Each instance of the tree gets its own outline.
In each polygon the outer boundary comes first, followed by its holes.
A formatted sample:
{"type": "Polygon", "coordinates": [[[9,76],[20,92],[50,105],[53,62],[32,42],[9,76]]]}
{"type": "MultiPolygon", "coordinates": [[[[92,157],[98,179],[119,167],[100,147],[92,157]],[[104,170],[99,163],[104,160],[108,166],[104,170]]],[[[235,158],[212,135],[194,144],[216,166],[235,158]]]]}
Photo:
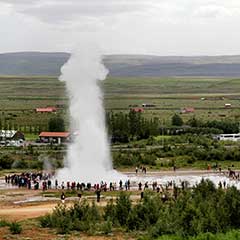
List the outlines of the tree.
{"type": "Polygon", "coordinates": [[[172,118],[172,125],[175,126],[182,126],[183,125],[183,121],[181,117],[177,114],[174,114],[172,118]]]}
{"type": "Polygon", "coordinates": [[[57,118],[51,118],[48,123],[48,130],[51,132],[61,132],[65,131],[65,126],[64,119],[60,117],[55,117],[57,118]]]}
{"type": "Polygon", "coordinates": [[[11,155],[4,155],[0,157],[0,169],[11,169],[11,167],[14,161],[10,156],[11,155]]]}
{"type": "Polygon", "coordinates": [[[128,113],[129,125],[129,132],[132,138],[135,137],[139,138],[141,134],[142,135],[143,135],[142,132],[143,131],[142,126],[143,119],[141,113],[142,112],[135,112],[134,110],[130,110],[129,115],[128,113]]]}
{"type": "Polygon", "coordinates": [[[119,196],[116,201],[116,215],[118,218],[119,223],[121,226],[125,226],[127,222],[127,221],[132,205],[129,195],[123,192],[120,192],[119,196]]]}

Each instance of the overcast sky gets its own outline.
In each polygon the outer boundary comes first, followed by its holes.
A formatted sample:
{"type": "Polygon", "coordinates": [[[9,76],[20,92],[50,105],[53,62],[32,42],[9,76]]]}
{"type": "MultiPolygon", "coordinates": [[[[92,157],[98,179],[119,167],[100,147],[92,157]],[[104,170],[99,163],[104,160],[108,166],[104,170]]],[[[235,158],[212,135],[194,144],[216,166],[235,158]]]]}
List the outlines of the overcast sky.
{"type": "Polygon", "coordinates": [[[67,51],[76,43],[78,38],[96,39],[106,53],[126,53],[166,55],[230,55],[240,54],[240,0],[38,0],[0,0],[0,52],[31,51],[67,51]]]}

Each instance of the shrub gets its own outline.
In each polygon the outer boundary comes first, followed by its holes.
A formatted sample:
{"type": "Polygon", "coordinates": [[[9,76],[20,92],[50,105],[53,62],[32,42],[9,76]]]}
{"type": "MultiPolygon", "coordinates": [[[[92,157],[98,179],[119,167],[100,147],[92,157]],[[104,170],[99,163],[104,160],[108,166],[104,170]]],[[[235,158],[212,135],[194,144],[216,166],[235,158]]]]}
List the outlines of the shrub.
{"type": "Polygon", "coordinates": [[[175,126],[182,126],[183,125],[183,121],[181,117],[177,114],[174,114],[172,117],[172,125],[175,126]]]}
{"type": "Polygon", "coordinates": [[[58,232],[59,233],[64,234],[68,233],[72,230],[82,231],[87,232],[93,233],[95,232],[97,227],[96,222],[100,221],[101,217],[98,209],[94,203],[90,206],[87,202],[86,200],[79,203],[75,203],[72,207],[68,208],[64,205],[59,205],[54,209],[52,214],[48,214],[44,216],[39,219],[41,226],[44,227],[56,228],[58,232]]]}
{"type": "Polygon", "coordinates": [[[0,227],[4,227],[9,226],[9,223],[5,220],[0,220],[0,227]]]}
{"type": "Polygon", "coordinates": [[[9,228],[11,233],[14,234],[20,234],[22,232],[22,228],[20,224],[21,223],[15,222],[13,222],[9,224],[9,228]]]}
{"type": "Polygon", "coordinates": [[[0,157],[0,169],[11,169],[12,165],[14,161],[11,157],[10,155],[4,155],[0,157]]]}
{"type": "Polygon", "coordinates": [[[113,203],[113,199],[111,199],[107,204],[105,208],[104,209],[104,219],[107,220],[111,220],[111,222],[116,223],[116,208],[114,204],[113,203]]]}
{"type": "Polygon", "coordinates": [[[113,224],[111,220],[110,219],[109,217],[107,220],[107,221],[104,222],[101,227],[102,232],[106,235],[111,233],[112,232],[112,228],[113,224]]]}
{"type": "Polygon", "coordinates": [[[52,227],[52,218],[50,214],[48,214],[46,215],[39,218],[39,219],[41,227],[45,228],[50,227],[52,227]]]}
{"type": "Polygon", "coordinates": [[[118,221],[121,226],[125,226],[127,222],[128,217],[131,209],[131,203],[130,196],[124,192],[120,192],[119,196],[116,201],[116,216],[118,221]]]}
{"type": "Polygon", "coordinates": [[[160,198],[160,196],[150,192],[145,192],[143,200],[133,208],[132,209],[129,215],[127,223],[127,226],[129,230],[145,230],[156,223],[158,221],[162,207],[162,202],[160,198]]]}

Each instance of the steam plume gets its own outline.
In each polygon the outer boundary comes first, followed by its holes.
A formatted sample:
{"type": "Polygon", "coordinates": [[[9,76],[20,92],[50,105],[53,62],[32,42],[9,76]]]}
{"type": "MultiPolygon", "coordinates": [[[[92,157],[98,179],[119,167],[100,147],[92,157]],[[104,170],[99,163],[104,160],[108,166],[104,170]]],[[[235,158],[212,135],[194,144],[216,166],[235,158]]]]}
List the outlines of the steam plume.
{"type": "Polygon", "coordinates": [[[74,141],[69,147],[64,169],[60,170],[58,177],[63,180],[78,181],[106,181],[115,173],[112,169],[112,164],[108,141],[105,129],[105,116],[102,104],[103,96],[98,84],[100,80],[104,80],[109,72],[102,63],[102,57],[99,50],[95,45],[83,44],[81,43],[80,49],[73,52],[70,59],[61,69],[62,74],[60,77],[60,81],[65,81],[70,99],[71,130],[77,132],[74,141]]]}

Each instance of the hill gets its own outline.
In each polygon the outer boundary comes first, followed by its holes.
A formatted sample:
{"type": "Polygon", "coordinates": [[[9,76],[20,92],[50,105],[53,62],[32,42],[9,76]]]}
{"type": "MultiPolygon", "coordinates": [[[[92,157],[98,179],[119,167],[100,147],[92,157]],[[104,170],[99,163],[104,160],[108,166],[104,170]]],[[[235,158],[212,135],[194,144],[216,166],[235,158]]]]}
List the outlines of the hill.
{"type": "MultiPolygon", "coordinates": [[[[189,76],[236,77],[240,77],[240,56],[202,56],[192,57],[172,56],[172,57],[140,55],[109,55],[104,57],[104,62],[106,66],[110,71],[110,76],[133,77],[145,77],[178,76],[189,76]]],[[[41,75],[56,76],[60,75],[61,66],[67,61],[70,55],[67,53],[60,52],[56,53],[30,52],[21,52],[17,53],[10,53],[0,54],[0,75],[10,75],[29,76],[34,75],[36,76],[41,75]]]]}
{"type": "Polygon", "coordinates": [[[58,76],[60,73],[60,69],[63,64],[68,60],[69,54],[65,53],[51,53],[31,52],[21,52],[17,53],[12,53],[0,54],[0,75],[16,75],[20,76],[41,75],[58,76]]]}

